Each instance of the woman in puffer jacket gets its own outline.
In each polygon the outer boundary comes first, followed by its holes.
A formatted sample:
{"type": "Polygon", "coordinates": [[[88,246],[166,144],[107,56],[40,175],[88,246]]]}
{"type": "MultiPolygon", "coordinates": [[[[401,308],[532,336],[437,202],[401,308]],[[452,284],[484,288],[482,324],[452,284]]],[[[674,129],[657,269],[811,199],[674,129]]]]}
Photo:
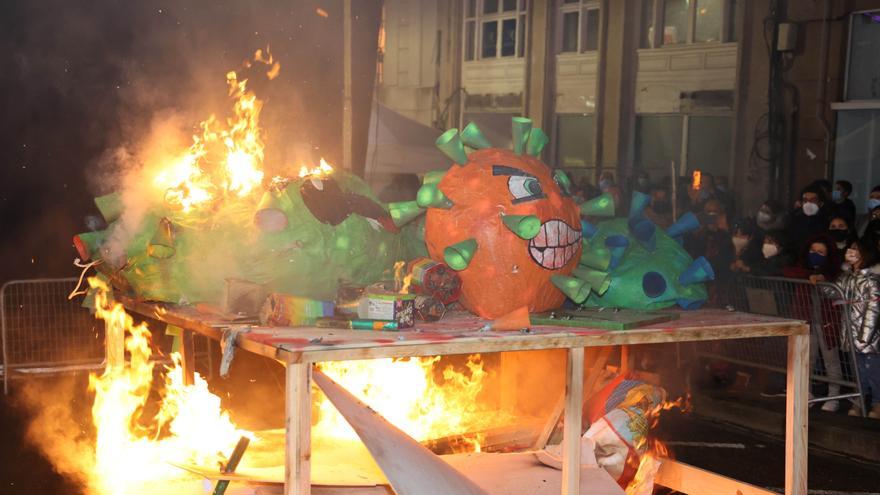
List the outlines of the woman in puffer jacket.
{"type": "MultiPolygon", "coordinates": [[[[862,387],[862,393],[869,407],[869,417],[880,420],[880,330],[877,325],[880,318],[880,278],[872,269],[878,260],[877,251],[871,243],[863,240],[857,240],[850,244],[845,255],[847,268],[833,284],[837,286],[843,294],[845,306],[845,316],[849,321],[849,335],[843,335],[844,346],[853,346],[862,387]]],[[[849,411],[849,415],[859,415],[860,411],[855,407],[849,411]]],[[[833,291],[829,291],[828,297],[838,297],[833,291]]]]}

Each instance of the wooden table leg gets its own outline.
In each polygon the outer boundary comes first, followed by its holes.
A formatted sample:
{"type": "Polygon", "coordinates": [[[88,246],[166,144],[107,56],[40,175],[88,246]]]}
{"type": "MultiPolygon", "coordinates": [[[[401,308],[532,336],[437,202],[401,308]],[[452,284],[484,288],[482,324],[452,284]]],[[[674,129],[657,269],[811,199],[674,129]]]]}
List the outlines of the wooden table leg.
{"type": "Polygon", "coordinates": [[[285,424],[286,436],[285,490],[284,495],[310,495],[310,468],[311,446],[310,434],[311,422],[311,364],[293,363],[288,363],[286,369],[286,391],[285,404],[286,420],[285,424]]]}
{"type": "Polygon", "coordinates": [[[580,467],[582,411],[584,376],[584,347],[576,347],[568,350],[563,438],[562,495],[578,495],[580,486],[580,467]]]}
{"type": "Polygon", "coordinates": [[[186,329],[181,329],[181,344],[180,348],[181,358],[181,364],[183,376],[184,385],[194,385],[195,363],[194,332],[186,329]]]}
{"type": "Polygon", "coordinates": [[[785,495],[807,495],[808,443],[808,408],[809,386],[809,334],[790,336],[788,342],[788,355],[786,405],[785,481],[785,495]]]}

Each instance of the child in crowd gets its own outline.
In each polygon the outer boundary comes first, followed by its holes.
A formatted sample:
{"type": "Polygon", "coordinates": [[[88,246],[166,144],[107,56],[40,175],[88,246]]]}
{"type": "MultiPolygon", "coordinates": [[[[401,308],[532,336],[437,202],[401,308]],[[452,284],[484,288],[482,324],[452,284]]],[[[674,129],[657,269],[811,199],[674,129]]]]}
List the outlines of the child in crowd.
{"type": "Polygon", "coordinates": [[[763,259],[755,263],[749,267],[749,272],[754,275],[759,276],[782,276],[784,267],[789,266],[793,260],[788,248],[788,240],[786,234],[782,231],[769,231],[764,236],[762,248],[763,259]]]}
{"type": "Polygon", "coordinates": [[[770,231],[785,230],[787,226],[787,216],[782,206],[779,202],[773,200],[769,200],[762,204],[757,213],[756,218],[756,223],[760,231],[758,234],[762,237],[766,232],[770,231]]]}
{"type": "Polygon", "coordinates": [[[851,223],[841,216],[835,216],[830,220],[828,231],[828,236],[833,239],[837,248],[843,252],[855,238],[851,228],[851,223]]]}
{"type": "MultiPolygon", "coordinates": [[[[869,418],[880,419],[880,330],[877,326],[880,315],[880,279],[871,269],[877,261],[877,251],[872,244],[863,240],[858,240],[851,243],[845,254],[846,268],[834,285],[842,292],[845,305],[844,317],[848,319],[849,333],[843,336],[845,346],[852,346],[855,352],[862,389],[869,411],[869,418]]],[[[854,407],[849,411],[849,415],[860,415],[858,408],[854,407]]],[[[829,297],[838,297],[837,293],[826,289],[829,297]]]]}
{"type": "MultiPolygon", "coordinates": [[[[811,369],[817,369],[820,357],[827,377],[832,380],[843,381],[843,376],[839,352],[840,312],[830,304],[821,311],[814,311],[814,302],[807,286],[797,285],[795,296],[791,304],[794,318],[809,321],[812,326],[810,347],[811,369]]],[[[809,240],[802,248],[798,264],[784,268],[783,275],[789,278],[808,279],[814,284],[820,281],[834,281],[841,271],[842,262],[841,255],[834,240],[827,236],[822,235],[809,240]]],[[[821,409],[827,412],[838,412],[840,405],[839,400],[832,399],[823,402],[821,409]]],[[[840,395],[840,386],[830,382],[827,396],[832,397],[840,395]]]]}
{"type": "Polygon", "coordinates": [[[854,203],[850,198],[853,188],[852,183],[845,180],[840,180],[834,183],[834,189],[832,193],[832,198],[836,208],[836,215],[843,218],[850,225],[854,224],[856,216],[856,208],[854,203]]]}

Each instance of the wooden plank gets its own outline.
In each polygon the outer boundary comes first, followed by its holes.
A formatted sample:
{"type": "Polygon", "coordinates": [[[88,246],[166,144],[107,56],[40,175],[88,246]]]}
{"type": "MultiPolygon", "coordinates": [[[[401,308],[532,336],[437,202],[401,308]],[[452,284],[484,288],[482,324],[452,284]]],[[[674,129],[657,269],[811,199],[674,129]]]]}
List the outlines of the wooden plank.
{"type": "Polygon", "coordinates": [[[663,459],[655,479],[655,484],[669,488],[674,491],[692,495],[778,495],[773,492],[717,474],[670,459],[663,459]]]}
{"type": "Polygon", "coordinates": [[[181,341],[180,351],[181,357],[181,366],[184,385],[190,386],[194,384],[195,366],[194,332],[183,328],[180,335],[181,341]]]}
{"type": "Polygon", "coordinates": [[[809,335],[789,336],[788,347],[787,388],[786,395],[786,433],[785,456],[785,495],[807,495],[808,443],[808,410],[809,388],[809,335]]]}
{"type": "Polygon", "coordinates": [[[315,382],[334,406],[352,427],[382,470],[397,495],[446,495],[450,494],[471,495],[486,495],[486,492],[472,481],[411,437],[391,424],[381,416],[319,370],[315,370],[313,374],[315,382]]]}
{"type": "Polygon", "coordinates": [[[584,378],[584,348],[580,347],[570,348],[568,353],[563,443],[562,495],[578,495],[580,491],[580,477],[581,431],[583,413],[582,409],[584,378]]]}
{"type": "Polygon", "coordinates": [[[286,436],[285,485],[284,495],[310,495],[311,485],[311,475],[310,471],[311,453],[311,371],[312,364],[288,364],[286,369],[285,424],[286,436]]]}
{"type": "Polygon", "coordinates": [[[548,325],[568,327],[595,328],[614,330],[628,330],[676,320],[680,318],[680,313],[669,311],[665,312],[628,310],[613,311],[609,310],[603,311],[591,309],[584,309],[580,310],[559,310],[531,315],[530,319],[534,325],[548,325]]]}

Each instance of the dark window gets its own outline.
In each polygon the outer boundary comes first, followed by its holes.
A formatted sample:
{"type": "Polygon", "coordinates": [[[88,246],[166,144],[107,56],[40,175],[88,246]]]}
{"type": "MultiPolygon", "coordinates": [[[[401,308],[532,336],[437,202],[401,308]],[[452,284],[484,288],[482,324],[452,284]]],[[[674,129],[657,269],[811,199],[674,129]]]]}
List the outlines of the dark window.
{"type": "Polygon", "coordinates": [[[726,20],[727,26],[727,39],[724,41],[734,42],[738,39],[737,35],[736,26],[736,12],[737,0],[728,0],[727,16],[726,20]]]}
{"type": "Polygon", "coordinates": [[[515,55],[516,47],[517,25],[517,19],[506,19],[502,21],[501,56],[503,57],[515,55]]]}
{"type": "Polygon", "coordinates": [[[642,9],[642,24],[640,46],[642,48],[654,48],[654,0],[643,0],[642,9]]]}
{"type": "Polygon", "coordinates": [[[524,14],[519,17],[518,32],[518,38],[519,40],[517,57],[524,57],[525,40],[526,26],[526,18],[524,14]]]}
{"type": "Polygon", "coordinates": [[[732,118],[724,116],[692,116],[689,120],[687,157],[688,167],[688,174],[695,170],[699,170],[711,173],[716,176],[727,176],[729,172],[729,166],[731,151],[732,118]]]}
{"type": "Polygon", "coordinates": [[[636,120],[636,140],[635,147],[637,168],[644,170],[656,170],[658,176],[669,175],[670,163],[675,162],[677,170],[681,160],[682,130],[682,116],[667,116],[639,115],[636,120]]]}
{"type": "Polygon", "coordinates": [[[465,28],[465,51],[464,58],[466,61],[470,61],[474,60],[475,56],[474,52],[475,52],[475,21],[467,21],[465,28]]]}
{"type": "Polygon", "coordinates": [[[466,13],[466,17],[474,17],[476,14],[476,0],[468,0],[467,5],[466,13]]]}
{"type": "Polygon", "coordinates": [[[497,51],[498,29],[498,21],[490,21],[488,22],[484,22],[482,26],[482,43],[481,58],[492,58],[496,57],[497,51]]]}
{"type": "Polygon", "coordinates": [[[579,21],[579,12],[567,12],[563,16],[562,52],[574,52],[578,51],[579,21]]]}
{"type": "Polygon", "coordinates": [[[503,10],[506,11],[513,11],[517,9],[517,0],[503,0],[503,10]]]}
{"type": "Polygon", "coordinates": [[[593,149],[595,126],[595,120],[593,115],[559,115],[557,119],[557,162],[560,167],[593,167],[593,149]]]}
{"type": "Polygon", "coordinates": [[[590,9],[586,11],[585,27],[586,31],[584,39],[584,46],[583,51],[594,51],[598,50],[599,38],[599,30],[600,20],[599,16],[600,12],[598,9],[590,9]]]}
{"type": "Polygon", "coordinates": [[[484,7],[483,12],[489,14],[498,12],[498,6],[499,8],[498,0],[483,0],[483,5],[484,7]]]}

